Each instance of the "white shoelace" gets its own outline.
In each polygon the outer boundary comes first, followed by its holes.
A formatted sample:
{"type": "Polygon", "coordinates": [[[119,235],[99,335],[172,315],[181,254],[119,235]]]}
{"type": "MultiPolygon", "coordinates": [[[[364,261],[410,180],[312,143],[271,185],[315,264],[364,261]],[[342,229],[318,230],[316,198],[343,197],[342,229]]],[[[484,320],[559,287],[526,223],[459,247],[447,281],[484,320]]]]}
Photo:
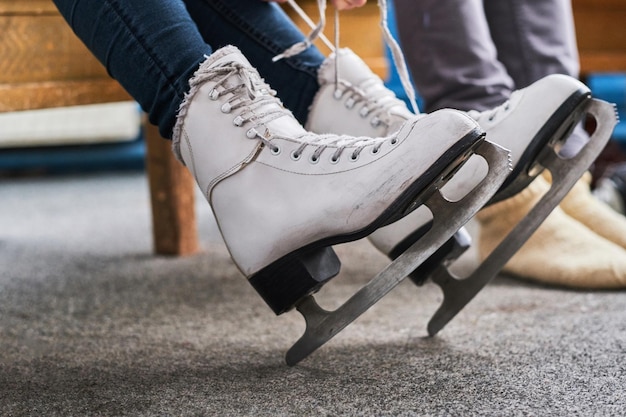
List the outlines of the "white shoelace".
{"type": "MultiPolygon", "coordinates": [[[[293,45],[282,53],[272,59],[276,61],[296,55],[304,51],[310,47],[318,37],[333,51],[339,50],[339,12],[335,8],[335,41],[333,46],[323,33],[325,22],[326,0],[317,0],[318,8],[320,15],[320,20],[316,26],[307,14],[296,4],[295,0],[288,0],[287,2],[302,19],[312,28],[312,32],[307,36],[305,40],[293,45]]],[[[392,35],[388,25],[388,15],[387,0],[378,0],[378,4],[380,11],[380,24],[384,41],[391,51],[393,61],[397,71],[404,90],[411,103],[412,109],[415,114],[420,113],[416,102],[416,94],[409,77],[409,73],[404,56],[399,45],[392,35]]],[[[335,81],[338,87],[339,81],[338,58],[335,61],[335,81]]]]}
{"type": "Polygon", "coordinates": [[[312,29],[311,33],[302,41],[295,44],[290,47],[282,53],[274,57],[273,60],[275,62],[281,59],[290,57],[301,53],[308,49],[317,38],[325,39],[329,43],[322,32],[325,26],[326,20],[325,15],[327,3],[326,0],[317,0],[317,2],[319,13],[319,21],[317,25],[314,25],[311,19],[306,14],[295,2],[295,0],[288,0],[288,2],[291,6],[305,21],[312,29]]]}
{"type": "MultiPolygon", "coordinates": [[[[276,96],[276,91],[270,88],[256,72],[238,63],[234,63],[210,69],[219,79],[214,87],[222,86],[223,90],[219,91],[215,87],[208,95],[213,100],[217,100],[222,96],[231,95],[224,102],[221,108],[222,113],[230,113],[241,108],[241,112],[233,118],[233,124],[239,127],[250,122],[254,125],[246,131],[246,136],[250,139],[259,139],[274,152],[279,151],[278,147],[270,141],[275,137],[266,128],[258,129],[262,126],[284,116],[293,117],[290,111],[284,108],[281,102],[276,96]],[[232,84],[233,80],[238,78],[242,82],[232,84]]],[[[344,135],[333,135],[329,134],[317,135],[308,133],[297,139],[303,143],[292,155],[297,160],[307,146],[316,146],[315,150],[311,157],[311,162],[316,162],[324,150],[330,147],[335,150],[331,159],[335,163],[346,148],[352,148],[351,160],[355,161],[364,148],[372,146],[372,153],[377,153],[384,141],[378,138],[355,137],[344,135]]],[[[390,143],[395,144],[396,139],[392,138],[390,143]]]]}
{"type": "MultiPolygon", "coordinates": [[[[305,141],[292,155],[297,160],[307,146],[312,145],[317,147],[311,157],[311,162],[316,162],[324,150],[330,147],[336,150],[331,157],[331,162],[337,162],[342,153],[348,148],[353,149],[349,160],[356,161],[363,150],[367,147],[371,147],[371,153],[376,154],[387,138],[378,138],[356,137],[341,135],[336,135],[325,134],[321,135],[310,136],[309,141],[305,141]]],[[[393,138],[389,141],[392,145],[397,142],[397,138],[393,138]]]]}
{"type": "Polygon", "coordinates": [[[364,117],[373,116],[370,120],[371,126],[376,127],[382,124],[390,127],[391,121],[388,116],[393,107],[404,104],[391,91],[382,86],[380,80],[376,78],[373,78],[364,80],[358,87],[347,82],[341,80],[336,83],[335,96],[336,99],[346,98],[344,105],[348,108],[352,108],[363,102],[365,103],[359,110],[360,116],[364,117]]]}
{"type": "Polygon", "coordinates": [[[216,87],[221,85],[224,89],[220,91],[214,88],[209,95],[213,101],[224,95],[231,94],[221,107],[222,113],[230,113],[234,110],[243,109],[233,120],[233,124],[240,127],[250,121],[254,124],[245,134],[250,138],[258,138],[266,144],[271,145],[265,135],[259,132],[257,127],[288,114],[276,96],[276,91],[269,88],[259,76],[240,64],[236,63],[231,64],[211,69],[218,76],[222,76],[216,83],[216,87]],[[235,75],[242,82],[231,86],[226,85],[226,81],[232,81],[235,75]]]}

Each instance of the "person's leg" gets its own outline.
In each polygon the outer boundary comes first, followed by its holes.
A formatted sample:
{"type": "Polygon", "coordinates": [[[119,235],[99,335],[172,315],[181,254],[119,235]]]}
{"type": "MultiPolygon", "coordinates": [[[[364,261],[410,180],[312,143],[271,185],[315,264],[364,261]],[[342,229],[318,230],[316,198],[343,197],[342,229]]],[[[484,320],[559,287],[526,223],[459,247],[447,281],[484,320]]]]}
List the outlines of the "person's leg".
{"type": "MultiPolygon", "coordinates": [[[[523,87],[549,74],[558,73],[578,77],[579,67],[571,0],[484,0],[486,14],[499,57],[518,87],[523,87]]],[[[562,202],[561,207],[565,213],[587,226],[598,234],[626,248],[626,221],[612,212],[605,204],[593,198],[589,186],[589,181],[580,181],[562,202]]],[[[589,137],[580,124],[573,132],[562,151],[565,155],[574,155],[588,141],[589,137]]]]}
{"type": "MultiPolygon", "coordinates": [[[[234,262],[277,314],[288,310],[302,297],[309,294],[338,273],[339,263],[330,246],[364,237],[379,227],[395,220],[422,203],[434,185],[451,175],[467,156],[483,142],[484,134],[475,122],[462,113],[448,110],[408,123],[398,132],[385,138],[375,138],[312,134],[305,130],[238,48],[231,44],[213,51],[203,39],[181,0],[145,0],[139,7],[131,0],[57,0],[57,5],[82,40],[141,104],[166,134],[172,136],[174,152],[191,172],[212,209],[224,241],[234,262]]],[[[263,33],[237,37],[237,31],[229,28],[230,37],[223,43],[238,43],[246,47],[263,33]]],[[[256,11],[275,11],[275,6],[266,5],[256,11]]],[[[223,19],[216,19],[211,25],[223,24],[223,19]]],[[[247,4],[251,0],[238,0],[238,4],[247,4]]],[[[469,213],[480,207],[466,207],[469,213]]],[[[255,13],[253,20],[264,16],[255,13]]],[[[277,36],[282,34],[277,24],[277,36]]]]}
{"type": "Polygon", "coordinates": [[[399,36],[416,87],[420,95],[424,100],[425,112],[447,107],[465,110],[487,110],[500,104],[508,98],[514,86],[504,66],[498,60],[495,46],[492,41],[484,14],[481,0],[394,0],[399,36]]]}
{"type": "MultiPolygon", "coordinates": [[[[594,200],[590,192],[588,181],[581,180],[535,234],[510,261],[505,270],[518,275],[523,275],[535,280],[571,286],[590,287],[610,287],[623,284],[622,280],[616,279],[616,272],[625,269],[621,263],[625,254],[619,247],[626,248],[626,222],[598,201],[594,200]],[[578,263],[572,268],[571,257],[563,257],[563,253],[575,253],[580,252],[576,256],[578,263]],[[540,268],[528,268],[534,264],[541,264],[540,268]]],[[[579,68],[573,18],[570,0],[484,0],[485,13],[498,54],[498,58],[504,65],[518,88],[523,88],[551,74],[565,74],[577,78],[579,68]]],[[[483,212],[480,216],[482,227],[481,250],[484,255],[488,254],[501,233],[509,227],[515,217],[510,207],[517,207],[520,216],[532,207],[532,199],[526,198],[530,190],[523,194],[483,212]]],[[[588,141],[589,137],[580,124],[574,130],[560,152],[565,156],[575,155],[588,141]]]]}
{"type": "Polygon", "coordinates": [[[272,58],[281,53],[292,45],[303,40],[304,35],[277,4],[264,2],[259,0],[184,0],[192,19],[196,22],[199,31],[206,42],[217,48],[230,44],[236,45],[272,88],[276,90],[281,100],[300,122],[304,125],[313,97],[319,88],[317,80],[317,71],[326,57],[314,46],[295,56],[274,62],[272,58]]]}
{"type": "Polygon", "coordinates": [[[212,50],[198,33],[194,24],[181,1],[158,1],[150,0],[139,2],[116,0],[54,0],[56,6],[78,36],[103,64],[111,76],[120,83],[148,114],[151,122],[158,126],[162,136],[170,139],[178,108],[189,88],[188,82],[199,65],[212,50]]]}
{"type": "Polygon", "coordinates": [[[484,11],[492,37],[497,49],[498,60],[503,63],[517,88],[522,88],[547,75],[558,73],[578,78],[579,68],[578,55],[575,35],[571,0],[484,0],[484,11]]]}
{"type": "MultiPolygon", "coordinates": [[[[497,108],[479,113],[475,109],[484,110],[490,102],[500,104],[504,99],[502,79],[510,80],[505,85],[514,88],[506,68],[499,60],[500,50],[496,49],[483,7],[482,1],[443,0],[437,1],[423,1],[395,0],[398,27],[404,51],[418,90],[428,105],[427,110],[445,103],[470,112],[487,132],[487,138],[511,150],[515,172],[526,172],[528,164],[541,148],[546,145],[554,133],[548,133],[544,128],[555,123],[565,129],[575,120],[570,118],[573,109],[588,101],[589,90],[572,77],[553,75],[534,82],[525,89],[518,85],[505,104],[497,108]],[[444,64],[441,74],[437,74],[439,62],[444,64]],[[548,103],[560,94],[559,100],[548,103]],[[494,91],[489,90],[490,83],[495,87],[494,91]],[[570,94],[579,97],[572,101],[570,94]],[[519,165],[519,159],[527,161],[519,165]]],[[[486,216],[478,216],[483,226],[478,247],[492,249],[494,244],[500,241],[518,220],[509,214],[511,206],[519,207],[520,213],[527,212],[539,200],[530,196],[530,191],[525,191],[509,199],[491,206],[488,210],[490,222],[484,221],[486,216]]],[[[573,285],[592,284],[579,277],[572,277],[570,269],[565,273],[559,256],[565,248],[555,241],[553,245],[543,245],[544,250],[534,250],[535,239],[514,257],[508,267],[520,262],[539,262],[546,267],[533,279],[556,283],[555,276],[569,275],[573,285]],[[540,259],[527,259],[526,254],[544,254],[540,259]]],[[[394,253],[396,247],[406,247],[402,240],[411,238],[410,233],[424,224],[424,218],[418,218],[417,213],[406,217],[396,224],[380,230],[371,236],[373,243],[386,253],[394,253]]],[[[569,240],[588,249],[583,262],[598,276],[604,277],[603,282],[626,282],[626,262],[615,268],[593,261],[603,249],[589,246],[584,237],[571,232],[569,240]]],[[[574,220],[560,218],[562,211],[548,217],[536,233],[550,238],[555,224],[562,225],[574,220]]],[[[517,59],[526,59],[525,63],[532,66],[532,61],[518,53],[517,59]]],[[[505,23],[500,26],[503,31],[509,26],[505,23]]],[[[509,58],[516,58],[513,52],[509,58]]]]}
{"type": "Polygon", "coordinates": [[[217,48],[230,44],[237,44],[244,54],[278,92],[285,105],[304,123],[308,108],[317,89],[316,71],[324,58],[317,49],[311,48],[298,56],[274,63],[270,59],[292,44],[303,39],[302,35],[277,5],[255,0],[242,0],[225,2],[209,0],[189,0],[186,7],[182,0],[168,1],[152,0],[140,3],[121,0],[90,1],[85,0],[54,0],[57,7],[78,36],[104,65],[111,76],[119,81],[148,114],[151,122],[158,125],[161,134],[167,138],[171,136],[178,108],[189,88],[188,82],[203,60],[217,48]]]}
{"type": "MultiPolygon", "coordinates": [[[[571,0],[484,0],[484,12],[497,50],[498,58],[504,65],[515,84],[516,88],[523,88],[542,78],[551,74],[563,74],[578,78],[579,74],[579,64],[571,0]]],[[[588,140],[589,136],[579,124],[562,150],[562,154],[568,157],[576,154],[588,140]]]]}
{"type": "MultiPolygon", "coordinates": [[[[598,236],[557,209],[545,221],[533,236],[509,262],[504,270],[537,281],[582,287],[605,288],[626,286],[626,252],[598,236]],[[573,250],[577,255],[577,265],[573,267],[567,254],[573,250]],[[542,266],[523,268],[526,264],[542,266]]],[[[320,91],[329,90],[324,97],[317,97],[312,113],[313,119],[309,124],[313,131],[352,133],[383,136],[397,128],[407,117],[408,110],[395,102],[392,93],[385,94],[377,78],[358,57],[348,51],[342,50],[337,57],[332,55],[329,64],[338,59],[340,63],[341,84],[338,89],[343,93],[335,98],[327,85],[333,82],[333,72],[329,65],[324,65],[319,73],[327,80],[320,91]],[[331,115],[342,115],[338,119],[331,115]]],[[[538,118],[550,115],[541,113],[531,120],[529,116],[540,101],[543,106],[557,94],[563,94],[554,104],[555,108],[575,90],[558,89],[552,77],[535,82],[531,90],[521,90],[512,97],[509,110],[502,108],[497,112],[488,111],[478,117],[479,121],[487,130],[487,138],[506,136],[507,140],[526,143],[536,130],[538,118]]],[[[476,242],[482,255],[487,256],[537,202],[547,187],[541,177],[516,196],[491,206],[480,212],[477,217],[483,228],[476,242]]],[[[421,207],[408,216],[373,233],[368,239],[380,250],[394,259],[423,235],[428,228],[433,216],[426,207],[421,207]]],[[[463,194],[458,191],[470,189],[474,171],[465,171],[475,165],[472,158],[442,190],[455,201],[463,194]]],[[[580,83],[567,77],[555,76],[557,80],[575,88],[580,83]]],[[[438,256],[447,256],[445,250],[454,250],[452,243],[425,264],[438,263],[438,256]]],[[[412,277],[419,282],[426,278],[427,267],[419,269],[412,277]]],[[[573,192],[562,203],[563,208],[586,202],[572,201],[573,192]]],[[[623,246],[625,233],[618,229],[612,234],[616,243],[620,237],[623,246]]],[[[480,171],[481,165],[477,165],[475,170],[480,171]]]]}
{"type": "MultiPolygon", "coordinates": [[[[505,67],[499,60],[499,55],[481,0],[395,0],[396,18],[401,41],[416,86],[426,105],[426,112],[441,106],[456,108],[470,113],[488,133],[490,140],[510,150],[514,169],[510,181],[515,181],[519,174],[528,170],[539,151],[552,140],[565,140],[553,136],[565,134],[558,131],[572,122],[581,107],[589,98],[589,89],[572,77],[547,77],[522,91],[522,87],[515,86],[505,67]]],[[[520,187],[516,187],[508,196],[520,191],[520,187]]],[[[530,181],[526,179],[523,185],[527,185],[530,181]]]]}

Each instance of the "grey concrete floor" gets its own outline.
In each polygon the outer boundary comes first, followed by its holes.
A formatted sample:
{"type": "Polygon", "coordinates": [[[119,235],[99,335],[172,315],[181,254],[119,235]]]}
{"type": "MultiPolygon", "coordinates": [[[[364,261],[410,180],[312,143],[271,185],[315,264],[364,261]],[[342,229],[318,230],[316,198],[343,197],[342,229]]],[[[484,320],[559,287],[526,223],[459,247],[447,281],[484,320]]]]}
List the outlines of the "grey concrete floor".
{"type": "MultiPolygon", "coordinates": [[[[497,278],[435,338],[426,337],[426,324],[441,300],[439,288],[430,283],[418,288],[406,280],[360,318],[294,368],[285,366],[284,353],[304,331],[303,319],[295,311],[276,318],[232,264],[220,240],[206,204],[198,200],[202,252],[192,257],[172,258],[152,255],[146,178],[141,172],[0,180],[0,416],[73,416],[334,415],[393,416],[425,415],[626,416],[626,298],[623,292],[581,292],[539,286],[503,276],[497,278]]],[[[365,240],[338,247],[344,266],[341,274],[321,291],[318,298],[324,307],[335,308],[387,263],[365,240]]]]}

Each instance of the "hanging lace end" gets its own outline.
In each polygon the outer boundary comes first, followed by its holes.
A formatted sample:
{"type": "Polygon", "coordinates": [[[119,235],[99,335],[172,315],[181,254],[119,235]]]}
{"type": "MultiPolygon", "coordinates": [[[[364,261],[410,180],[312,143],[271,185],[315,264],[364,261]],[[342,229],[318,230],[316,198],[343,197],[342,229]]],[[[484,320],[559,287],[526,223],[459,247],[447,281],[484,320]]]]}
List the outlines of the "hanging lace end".
{"type": "Polygon", "coordinates": [[[282,59],[291,57],[299,54],[311,47],[312,43],[310,40],[304,40],[306,41],[299,42],[293,45],[280,54],[272,58],[272,62],[276,62],[282,59]]]}
{"type": "MultiPolygon", "coordinates": [[[[293,45],[282,53],[274,57],[271,61],[276,62],[282,59],[297,55],[307,50],[313,43],[323,32],[325,25],[325,20],[326,0],[317,0],[320,17],[320,21],[313,29],[306,39],[293,45]]],[[[298,13],[298,8],[294,1],[289,3],[298,13]]]]}
{"type": "MultiPolygon", "coordinates": [[[[298,6],[295,0],[287,0],[287,2],[292,8],[299,16],[310,28],[310,29],[315,30],[317,26],[306,13],[303,9],[298,6]]],[[[335,47],[321,31],[318,36],[321,41],[329,48],[332,53],[335,49],[335,47]]]]}
{"type": "Polygon", "coordinates": [[[416,94],[410,79],[409,72],[400,46],[391,33],[388,25],[387,0],[378,0],[378,4],[380,11],[380,24],[384,40],[391,52],[394,64],[397,70],[403,89],[411,104],[412,110],[415,114],[419,114],[419,108],[416,101],[416,94]]]}

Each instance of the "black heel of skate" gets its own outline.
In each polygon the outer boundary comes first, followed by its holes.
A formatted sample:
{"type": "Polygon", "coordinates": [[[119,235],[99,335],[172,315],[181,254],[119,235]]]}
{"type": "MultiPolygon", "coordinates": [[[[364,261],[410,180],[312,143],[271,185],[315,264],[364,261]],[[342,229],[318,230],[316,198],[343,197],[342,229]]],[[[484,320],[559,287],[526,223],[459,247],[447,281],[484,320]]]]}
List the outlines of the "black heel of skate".
{"type": "MultiPolygon", "coordinates": [[[[442,263],[455,260],[461,256],[470,246],[472,241],[471,237],[465,228],[461,228],[445,243],[438,249],[415,270],[408,276],[415,285],[422,286],[425,282],[442,263]]],[[[400,256],[417,241],[425,235],[432,226],[432,222],[419,228],[408,236],[394,247],[389,253],[389,257],[394,260],[400,256]]]]}
{"type": "Polygon", "coordinates": [[[341,264],[339,259],[331,247],[325,247],[293,253],[284,257],[262,269],[249,279],[250,283],[277,315],[281,314],[291,309],[302,298],[319,290],[323,284],[338,274],[340,270],[341,264]]]}
{"type": "Polygon", "coordinates": [[[465,228],[461,228],[441,247],[414,271],[409,276],[412,282],[419,286],[423,285],[426,280],[442,265],[453,262],[466,252],[471,245],[472,240],[471,237],[465,228]]]}

